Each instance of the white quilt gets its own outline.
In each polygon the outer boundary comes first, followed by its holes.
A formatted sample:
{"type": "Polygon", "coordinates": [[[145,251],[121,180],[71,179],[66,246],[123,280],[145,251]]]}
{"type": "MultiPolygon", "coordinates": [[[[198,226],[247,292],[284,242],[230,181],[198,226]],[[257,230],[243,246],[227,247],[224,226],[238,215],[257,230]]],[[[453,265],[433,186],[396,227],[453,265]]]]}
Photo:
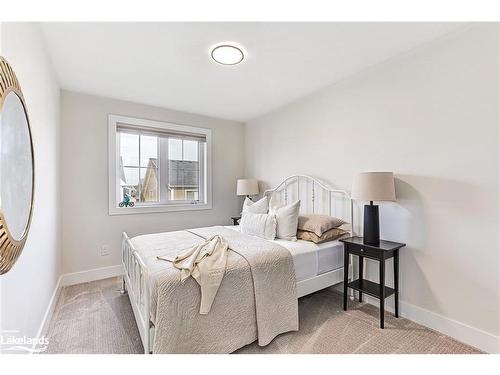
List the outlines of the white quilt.
{"type": "Polygon", "coordinates": [[[131,240],[134,246],[146,263],[151,291],[151,319],[155,327],[153,353],[229,353],[256,340],[263,346],[268,344],[278,335],[285,332],[298,330],[298,308],[295,277],[292,256],[288,250],[274,243],[255,237],[246,235],[220,226],[189,230],[139,236],[131,240]],[[175,256],[179,251],[196,245],[214,235],[221,235],[227,240],[230,251],[228,252],[226,272],[209,313],[205,315],[199,315],[200,301],[200,287],[193,278],[186,279],[184,283],[180,283],[180,271],[167,262],[157,259],[156,256],[175,256]]]}

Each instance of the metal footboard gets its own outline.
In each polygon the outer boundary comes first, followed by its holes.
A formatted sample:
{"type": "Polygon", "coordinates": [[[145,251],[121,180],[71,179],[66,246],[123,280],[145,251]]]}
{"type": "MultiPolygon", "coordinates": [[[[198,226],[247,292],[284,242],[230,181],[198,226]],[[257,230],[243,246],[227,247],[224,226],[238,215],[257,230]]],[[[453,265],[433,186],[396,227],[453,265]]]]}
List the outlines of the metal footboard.
{"type": "Polygon", "coordinates": [[[150,332],[151,327],[150,318],[150,290],[146,267],[144,262],[137,251],[134,248],[127,234],[123,231],[122,236],[122,254],[123,276],[124,288],[128,294],[145,352],[147,354],[152,352],[152,335],[150,332]]]}

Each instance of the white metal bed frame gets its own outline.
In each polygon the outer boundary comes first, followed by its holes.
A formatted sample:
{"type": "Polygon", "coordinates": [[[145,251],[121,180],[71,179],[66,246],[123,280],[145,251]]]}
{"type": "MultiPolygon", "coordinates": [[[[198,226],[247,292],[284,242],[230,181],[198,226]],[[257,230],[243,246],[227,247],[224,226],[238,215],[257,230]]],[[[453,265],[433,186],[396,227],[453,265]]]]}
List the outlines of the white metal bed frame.
{"type": "MultiPolygon", "coordinates": [[[[351,229],[350,234],[353,235],[353,203],[349,195],[346,191],[331,188],[321,181],[307,175],[293,175],[286,178],[274,188],[270,189],[264,191],[264,196],[270,196],[277,193],[283,192],[283,198],[285,205],[292,199],[289,188],[296,193],[295,198],[301,199],[301,182],[306,181],[306,189],[309,183],[312,206],[310,212],[307,211],[303,213],[321,213],[333,216],[337,215],[331,201],[335,202],[335,196],[339,195],[348,201],[349,221],[351,225],[351,229]],[[327,208],[327,213],[324,208],[326,202],[323,202],[323,210],[316,212],[317,190],[318,186],[326,194],[327,208]]],[[[343,282],[344,272],[344,266],[331,271],[323,273],[311,278],[297,282],[297,290],[298,298],[337,284],[343,282]]],[[[352,275],[352,255],[349,264],[349,275],[352,275]]],[[[323,200],[325,200],[325,196],[322,196],[323,200]]],[[[342,214],[337,217],[342,217],[342,214]]]]}
{"type": "MultiPolygon", "coordinates": [[[[122,232],[122,264],[123,268],[122,293],[128,292],[129,297],[145,353],[152,353],[154,334],[154,326],[150,320],[150,303],[151,293],[145,264],[131,242],[127,234],[122,232]]],[[[282,194],[285,204],[294,197],[300,198],[301,188],[300,183],[305,181],[306,196],[310,188],[312,208],[310,213],[316,213],[317,200],[317,188],[321,189],[324,209],[325,197],[328,204],[327,212],[321,209],[319,213],[328,213],[331,216],[336,214],[332,205],[335,201],[335,197],[339,195],[344,199],[348,199],[348,209],[352,235],[353,217],[353,203],[348,193],[343,190],[332,189],[318,179],[305,175],[293,175],[286,178],[274,188],[265,191],[263,195],[282,194]]],[[[298,298],[339,283],[343,282],[344,266],[297,283],[297,294],[298,298]]],[[[349,274],[352,275],[352,259],[349,259],[349,274]]]]}

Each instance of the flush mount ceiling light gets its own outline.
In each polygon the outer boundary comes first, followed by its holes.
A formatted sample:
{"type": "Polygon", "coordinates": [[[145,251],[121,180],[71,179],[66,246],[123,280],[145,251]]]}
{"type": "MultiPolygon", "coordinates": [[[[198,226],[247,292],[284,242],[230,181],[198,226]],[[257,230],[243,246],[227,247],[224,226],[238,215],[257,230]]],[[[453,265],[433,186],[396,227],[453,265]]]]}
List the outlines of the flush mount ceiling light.
{"type": "Polygon", "coordinates": [[[225,65],[235,65],[240,63],[244,60],[245,55],[242,48],[232,43],[221,43],[211,48],[211,56],[214,61],[220,64],[225,65]]]}

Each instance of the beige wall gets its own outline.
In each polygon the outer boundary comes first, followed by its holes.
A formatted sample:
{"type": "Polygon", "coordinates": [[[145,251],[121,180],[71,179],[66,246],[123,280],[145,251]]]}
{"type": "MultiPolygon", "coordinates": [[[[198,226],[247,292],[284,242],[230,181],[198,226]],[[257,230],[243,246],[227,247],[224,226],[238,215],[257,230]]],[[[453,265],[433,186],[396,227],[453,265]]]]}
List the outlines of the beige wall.
{"type": "MultiPolygon", "coordinates": [[[[246,175],[261,179],[265,185],[274,185],[287,175],[301,173],[320,177],[339,187],[350,190],[353,176],[356,172],[373,170],[394,171],[397,178],[397,203],[381,204],[381,237],[409,244],[401,252],[401,299],[406,303],[498,336],[500,332],[500,321],[498,278],[500,274],[498,237],[499,165],[498,108],[498,29],[496,25],[474,25],[364,72],[248,123],[245,132],[246,175]]],[[[369,264],[368,277],[377,279],[378,273],[375,264],[369,264]]],[[[355,221],[359,231],[361,219],[360,205],[356,206],[355,221]]],[[[391,296],[387,304],[394,304],[391,296]]]]}
{"type": "Polygon", "coordinates": [[[29,23],[2,23],[1,28],[1,47],[0,54],[8,60],[14,69],[20,83],[26,100],[33,138],[35,163],[35,190],[33,216],[31,227],[24,250],[14,267],[7,274],[0,276],[0,330],[17,330],[19,336],[35,337],[40,326],[60,274],[60,234],[59,195],[59,106],[60,90],[51,65],[45,51],[44,45],[38,25],[29,23]]]}
{"type": "Polygon", "coordinates": [[[62,136],[61,165],[62,179],[61,190],[62,194],[63,272],[68,273],[120,264],[120,254],[121,234],[124,230],[131,236],[143,234],[219,224],[230,224],[230,218],[239,212],[239,201],[235,193],[236,179],[241,177],[243,172],[243,125],[239,123],[211,118],[122,101],[64,91],[62,91],[61,110],[62,136]],[[112,216],[108,216],[107,137],[107,114],[115,114],[212,128],[213,141],[212,150],[213,209],[196,211],[112,216]],[[100,257],[99,250],[102,245],[108,245],[111,252],[110,256],[100,257]]]}

